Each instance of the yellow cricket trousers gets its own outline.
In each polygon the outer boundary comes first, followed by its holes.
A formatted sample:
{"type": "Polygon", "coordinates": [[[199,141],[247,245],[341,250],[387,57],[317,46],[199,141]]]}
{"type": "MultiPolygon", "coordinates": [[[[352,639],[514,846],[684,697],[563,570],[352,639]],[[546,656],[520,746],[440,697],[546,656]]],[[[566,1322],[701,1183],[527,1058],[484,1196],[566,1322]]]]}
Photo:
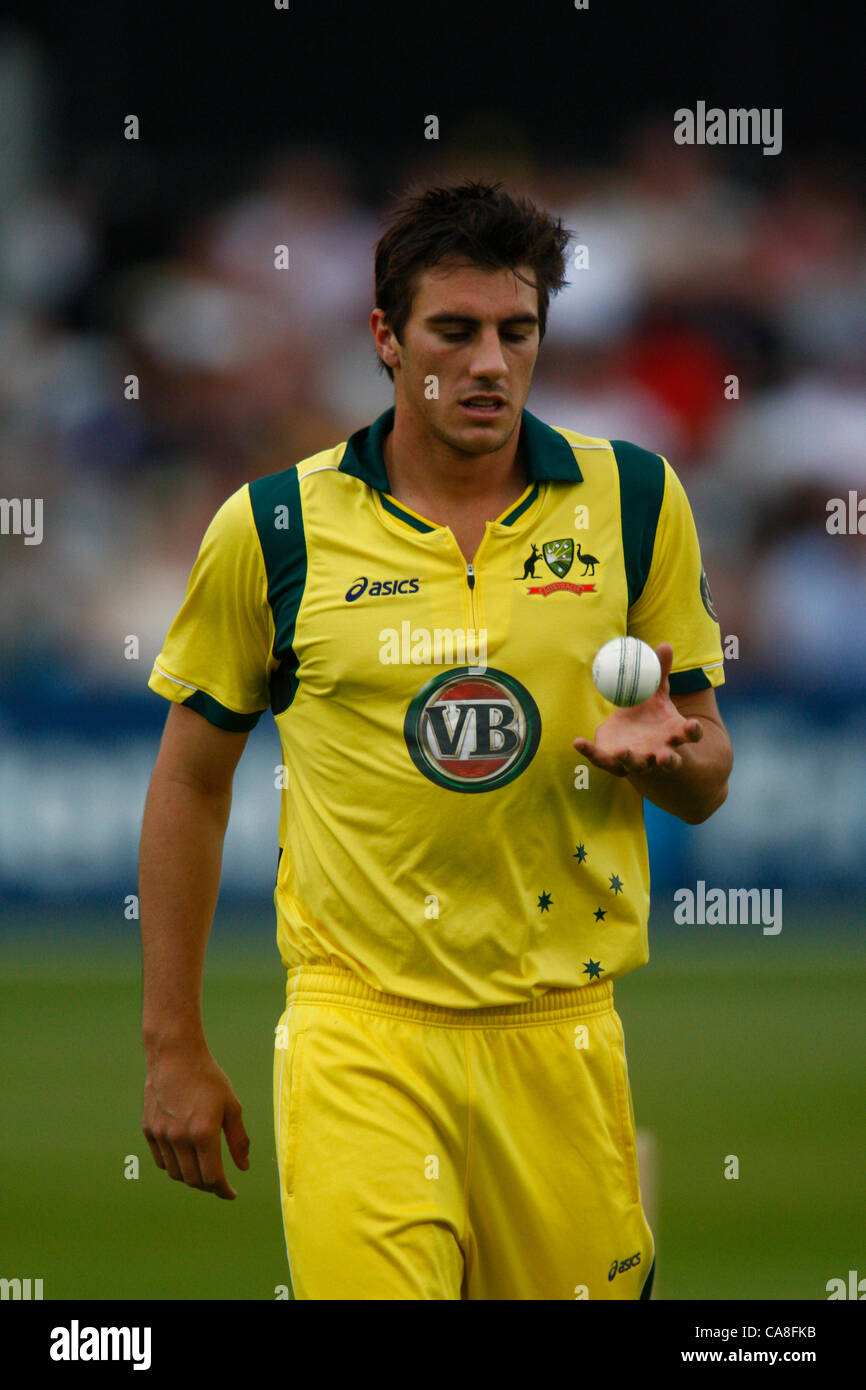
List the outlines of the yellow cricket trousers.
{"type": "Polygon", "coordinates": [[[274,1113],[283,1218],[292,1289],[296,1299],[354,1300],[449,1299],[555,1300],[647,1298],[652,1284],[654,1242],[641,1205],[631,1099],[621,1022],[613,1007],[612,981],[552,992],[535,1002],[505,1007],[451,1010],[385,994],[336,966],[303,966],[288,974],[287,1005],[275,1032],[274,1113]]]}

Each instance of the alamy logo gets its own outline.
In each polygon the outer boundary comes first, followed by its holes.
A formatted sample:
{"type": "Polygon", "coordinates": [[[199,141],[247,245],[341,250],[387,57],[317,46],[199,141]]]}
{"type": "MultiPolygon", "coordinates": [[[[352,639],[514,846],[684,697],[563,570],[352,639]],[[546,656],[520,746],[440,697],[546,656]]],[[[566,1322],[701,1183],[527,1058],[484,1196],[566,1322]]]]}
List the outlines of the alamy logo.
{"type": "Polygon", "coordinates": [[[732,888],[727,891],[721,888],[707,888],[705,880],[697,880],[695,892],[688,888],[677,889],[674,894],[674,921],[679,925],[714,925],[763,924],[763,935],[776,935],[782,931],[782,890],[732,888]]]}
{"type": "Polygon", "coordinates": [[[844,1278],[832,1278],[825,1285],[828,1301],[839,1300],[853,1300],[862,1301],[866,1300],[866,1278],[860,1278],[857,1269],[850,1269],[848,1273],[847,1287],[844,1278]]]}
{"type": "Polygon", "coordinates": [[[43,1278],[16,1278],[0,1278],[0,1300],[26,1301],[43,1299],[43,1278]]]}
{"type": "Polygon", "coordinates": [[[77,1319],[73,1319],[69,1327],[59,1326],[52,1329],[49,1353],[53,1361],[132,1361],[134,1370],[148,1370],[151,1365],[151,1327],[112,1327],[80,1326],[77,1319]]]}
{"type": "Polygon", "coordinates": [[[440,629],[412,628],[410,621],[403,621],[399,632],[394,628],[383,628],[379,634],[379,659],[382,664],[462,665],[467,663],[480,674],[487,665],[487,629],[440,629]]]}
{"type": "Polygon", "coordinates": [[[25,545],[40,545],[43,539],[43,498],[0,498],[0,534],[23,536],[25,545]]]}
{"type": "Polygon", "coordinates": [[[782,108],[733,108],[726,111],[720,108],[707,108],[705,101],[697,101],[695,110],[680,107],[674,114],[674,139],[677,144],[700,145],[762,145],[763,155],[778,155],[782,148],[782,108]]]}

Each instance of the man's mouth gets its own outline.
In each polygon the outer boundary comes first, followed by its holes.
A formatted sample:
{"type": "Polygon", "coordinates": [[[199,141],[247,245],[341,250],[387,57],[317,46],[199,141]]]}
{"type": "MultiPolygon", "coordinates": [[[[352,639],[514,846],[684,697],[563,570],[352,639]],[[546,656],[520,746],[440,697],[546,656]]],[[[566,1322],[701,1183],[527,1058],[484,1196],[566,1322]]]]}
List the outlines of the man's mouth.
{"type": "Polygon", "coordinates": [[[460,402],[461,407],[475,418],[484,418],[495,417],[504,412],[505,406],[504,398],[494,394],[479,393],[466,398],[460,402]]]}

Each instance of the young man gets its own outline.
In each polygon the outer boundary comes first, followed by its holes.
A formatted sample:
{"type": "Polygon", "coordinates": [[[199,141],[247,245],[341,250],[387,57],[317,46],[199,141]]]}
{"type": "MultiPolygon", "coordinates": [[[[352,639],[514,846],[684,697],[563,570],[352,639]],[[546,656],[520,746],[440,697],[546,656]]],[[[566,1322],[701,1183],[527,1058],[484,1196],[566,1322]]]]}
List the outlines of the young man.
{"type": "Polygon", "coordinates": [[[722,680],[722,650],[688,502],[668,462],[639,448],[545,425],[524,410],[551,294],[563,286],[566,234],[557,219],[495,186],[470,183],[408,199],[377,246],[373,339],[395,387],[395,407],[342,444],[238,490],[213,518],[150,685],[172,702],[147,802],[140,854],[147,1076],[143,1127],[157,1164],[192,1186],[234,1197],[221,1165],[221,1129],[236,1165],[247,1167],[248,1142],[233,1089],[206,1047],[199,1008],[203,958],[217,893],[233,773],[250,729],[269,705],[279,728],[288,783],[282,802],[276,905],[280,951],[288,972],[287,1006],[275,1033],[274,1104],[283,1216],[294,1296],[318,1299],[631,1299],[650,1296],[655,1245],[640,1203],[630,1091],[612,980],[646,961],[649,888],[643,797],[696,824],[724,802],[732,755],[712,689],[722,680]],[[656,646],[664,670],[661,690],[640,706],[613,711],[591,684],[591,658],[607,640],[631,632],[656,646]]]}

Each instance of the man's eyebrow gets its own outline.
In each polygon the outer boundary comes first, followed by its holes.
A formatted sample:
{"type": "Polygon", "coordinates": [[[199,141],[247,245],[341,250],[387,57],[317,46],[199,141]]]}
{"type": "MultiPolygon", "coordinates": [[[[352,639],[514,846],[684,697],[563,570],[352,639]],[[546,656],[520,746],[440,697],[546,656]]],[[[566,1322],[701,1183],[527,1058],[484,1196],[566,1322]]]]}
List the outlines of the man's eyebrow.
{"type": "MultiPolygon", "coordinates": [[[[440,325],[446,323],[459,323],[473,326],[481,322],[477,317],[455,312],[441,311],[440,312],[426,317],[423,322],[430,325],[440,325]]],[[[510,315],[498,321],[499,326],[508,325],[524,324],[530,326],[539,324],[539,318],[535,315],[526,312],[526,314],[510,315]]]]}

